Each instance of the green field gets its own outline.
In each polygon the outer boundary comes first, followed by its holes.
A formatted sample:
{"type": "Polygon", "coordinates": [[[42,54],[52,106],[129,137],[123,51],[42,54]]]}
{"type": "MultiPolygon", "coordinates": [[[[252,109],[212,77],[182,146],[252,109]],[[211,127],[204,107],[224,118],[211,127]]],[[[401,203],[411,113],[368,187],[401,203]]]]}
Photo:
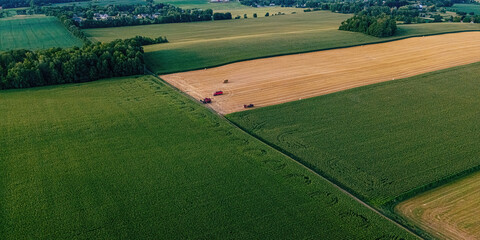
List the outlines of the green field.
{"type": "Polygon", "coordinates": [[[201,9],[224,10],[235,10],[246,9],[253,8],[241,4],[237,1],[233,0],[227,3],[212,3],[211,4],[209,0],[155,0],[156,3],[166,3],[171,4],[184,9],[190,9],[197,8],[201,9]]]}
{"type": "Polygon", "coordinates": [[[142,4],[140,5],[146,4],[146,0],[94,0],[92,1],[71,2],[65,3],[51,4],[54,6],[72,6],[87,7],[90,5],[106,6],[109,5],[125,5],[142,4]]]}
{"type": "Polygon", "coordinates": [[[83,44],[81,40],[75,37],[54,17],[48,17],[41,15],[35,15],[33,16],[19,16],[8,18],[0,19],[0,51],[3,51],[17,49],[41,49],[55,47],[67,47],[80,46],[83,44]]]}
{"type": "Polygon", "coordinates": [[[94,40],[102,42],[107,42],[122,38],[130,38],[139,35],[150,37],[166,36],[171,44],[190,43],[190,44],[206,42],[216,45],[225,42],[230,42],[237,43],[233,40],[260,37],[263,35],[268,36],[272,36],[272,40],[280,35],[286,35],[291,32],[299,33],[304,32],[310,32],[330,30],[337,30],[337,24],[353,15],[339,14],[324,11],[326,12],[314,12],[310,13],[268,17],[260,19],[252,19],[227,20],[204,22],[161,24],[122,27],[114,28],[107,28],[85,29],[84,31],[94,40]]]}
{"type": "Polygon", "coordinates": [[[457,11],[466,12],[468,15],[470,12],[474,12],[476,16],[477,15],[480,15],[480,4],[454,4],[453,7],[449,8],[449,9],[457,11]]]}
{"type": "Polygon", "coordinates": [[[417,192],[428,187],[427,185],[480,165],[480,136],[477,132],[480,128],[479,116],[480,108],[480,63],[469,65],[421,75],[411,78],[376,84],[309,99],[228,115],[229,118],[252,133],[281,148],[312,168],[334,179],[374,205],[378,207],[410,191],[417,192]]]}
{"type": "Polygon", "coordinates": [[[0,170],[0,239],[254,239],[412,239],[410,235],[346,195],[318,176],[236,128],[220,117],[149,76],[105,80],[83,84],[75,84],[20,90],[0,91],[0,170]]]}
{"type": "Polygon", "coordinates": [[[412,36],[469,30],[480,30],[480,24],[473,24],[449,23],[400,25],[396,37],[380,39],[364,34],[337,30],[340,23],[352,15],[331,13],[327,11],[316,12],[269,17],[260,19],[247,19],[207,22],[167,24],[100,29],[90,29],[86,31],[94,40],[105,42],[120,38],[128,38],[137,35],[143,35],[152,37],[166,36],[171,43],[145,46],[147,64],[151,70],[159,74],[184,71],[219,65],[241,60],[283,54],[287,54],[355,45],[402,38],[412,36]]]}

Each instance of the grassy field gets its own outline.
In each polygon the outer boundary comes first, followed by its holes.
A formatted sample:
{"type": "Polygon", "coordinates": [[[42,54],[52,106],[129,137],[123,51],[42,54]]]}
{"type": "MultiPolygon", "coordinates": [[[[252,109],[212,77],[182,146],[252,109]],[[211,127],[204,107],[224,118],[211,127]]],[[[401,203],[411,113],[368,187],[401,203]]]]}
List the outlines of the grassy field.
{"type": "Polygon", "coordinates": [[[143,5],[146,4],[146,0],[95,0],[91,1],[73,2],[64,3],[52,4],[54,6],[75,6],[86,7],[90,5],[97,5],[101,6],[114,5],[128,5],[139,4],[143,5]]]}
{"type": "Polygon", "coordinates": [[[280,36],[284,36],[290,33],[313,32],[317,31],[334,30],[338,28],[338,24],[352,15],[337,14],[329,12],[314,12],[310,13],[268,17],[261,19],[255,19],[251,18],[247,19],[214,21],[210,22],[176,23],[174,24],[162,24],[109,28],[86,29],[85,32],[94,40],[102,42],[107,42],[122,38],[130,38],[139,35],[151,37],[166,36],[171,44],[188,44],[209,43],[213,45],[218,45],[224,42],[229,42],[236,43],[237,38],[240,40],[265,36],[270,37],[273,41],[280,36]]]}
{"type": "Polygon", "coordinates": [[[149,76],[106,80],[90,83],[0,92],[0,157],[0,239],[254,239],[354,239],[412,239],[410,235],[357,202],[316,175],[232,126],[218,116],[149,76]]]}
{"type": "Polygon", "coordinates": [[[336,180],[376,206],[380,206],[410,191],[418,191],[422,187],[463,171],[480,165],[480,135],[476,134],[480,126],[478,119],[480,110],[480,87],[480,64],[472,64],[417,76],[405,79],[376,84],[309,99],[227,115],[230,119],[256,135],[292,154],[312,168],[336,180]]]}
{"type": "Polygon", "coordinates": [[[170,4],[186,9],[190,9],[197,8],[201,9],[224,10],[243,10],[247,9],[252,8],[241,4],[237,1],[233,0],[227,3],[212,3],[211,4],[209,0],[155,0],[156,3],[166,3],[170,4]]]}
{"type": "Polygon", "coordinates": [[[480,207],[477,202],[480,197],[480,173],[476,173],[468,177],[422,194],[399,204],[396,208],[397,212],[406,217],[431,233],[436,237],[443,239],[478,239],[480,236],[480,221],[478,217],[480,214],[480,207]]]}
{"type": "Polygon", "coordinates": [[[65,47],[80,46],[83,44],[81,40],[75,37],[54,17],[48,17],[41,15],[36,15],[34,16],[18,16],[10,18],[0,19],[0,51],[3,51],[17,49],[40,49],[54,47],[65,47]]]}
{"type": "Polygon", "coordinates": [[[474,12],[476,16],[477,15],[480,15],[480,4],[455,4],[450,8],[449,8],[457,11],[466,12],[468,15],[470,12],[474,12]]]}
{"type": "Polygon", "coordinates": [[[166,36],[171,43],[146,46],[146,58],[149,68],[159,74],[177,72],[214,66],[242,60],[282,54],[287,54],[362,44],[426,34],[436,34],[446,32],[468,30],[480,30],[480,24],[441,23],[437,24],[399,25],[398,35],[391,38],[381,39],[362,34],[337,30],[341,22],[352,15],[331,13],[327,11],[316,12],[269,17],[260,19],[246,19],[210,22],[153,25],[102,29],[90,29],[86,31],[94,40],[103,41],[110,41],[117,38],[128,38],[137,35],[144,35],[153,37],[166,36]]]}

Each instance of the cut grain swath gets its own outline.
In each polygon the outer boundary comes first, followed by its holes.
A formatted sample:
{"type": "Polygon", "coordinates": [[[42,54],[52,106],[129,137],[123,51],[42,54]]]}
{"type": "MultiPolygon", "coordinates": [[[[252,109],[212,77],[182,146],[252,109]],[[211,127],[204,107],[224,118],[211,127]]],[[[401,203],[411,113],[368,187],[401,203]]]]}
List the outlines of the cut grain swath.
{"type": "Polygon", "coordinates": [[[243,105],[251,103],[261,107],[322,95],[355,87],[407,77],[429,72],[480,61],[480,32],[468,32],[406,39],[393,42],[300,54],[253,60],[230,64],[224,66],[208,69],[165,75],[160,77],[185,92],[198,99],[208,96],[215,91],[227,87],[230,94],[214,98],[211,107],[220,113],[225,114],[244,110],[243,105]],[[229,84],[223,84],[224,79],[229,79],[229,84]]]}

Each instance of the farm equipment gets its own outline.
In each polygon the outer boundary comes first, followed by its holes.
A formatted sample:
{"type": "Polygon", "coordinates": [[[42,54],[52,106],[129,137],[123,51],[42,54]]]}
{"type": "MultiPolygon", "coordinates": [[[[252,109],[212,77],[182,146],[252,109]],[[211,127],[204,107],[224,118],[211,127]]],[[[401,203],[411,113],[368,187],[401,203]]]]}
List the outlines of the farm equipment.
{"type": "Polygon", "coordinates": [[[254,104],[247,104],[249,105],[244,105],[244,108],[253,108],[254,106],[254,104]]]}
{"type": "Polygon", "coordinates": [[[212,95],[214,96],[223,95],[223,91],[217,91],[212,95]]]}
{"type": "Polygon", "coordinates": [[[211,98],[205,98],[202,100],[199,101],[202,102],[204,104],[211,103],[212,102],[211,98]]]}

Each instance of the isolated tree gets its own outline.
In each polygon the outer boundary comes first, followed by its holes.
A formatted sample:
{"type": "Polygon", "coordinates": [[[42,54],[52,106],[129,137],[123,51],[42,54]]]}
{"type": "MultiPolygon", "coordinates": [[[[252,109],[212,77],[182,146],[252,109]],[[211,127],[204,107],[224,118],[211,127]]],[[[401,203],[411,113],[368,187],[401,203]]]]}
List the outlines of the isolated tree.
{"type": "Polygon", "coordinates": [[[247,14],[244,14],[244,18],[246,19],[247,18],[247,14]]]}
{"type": "Polygon", "coordinates": [[[268,17],[269,16],[269,12],[268,11],[265,15],[265,17],[268,17]]]}
{"type": "Polygon", "coordinates": [[[255,18],[257,18],[257,13],[254,13],[253,16],[255,18]]]}

